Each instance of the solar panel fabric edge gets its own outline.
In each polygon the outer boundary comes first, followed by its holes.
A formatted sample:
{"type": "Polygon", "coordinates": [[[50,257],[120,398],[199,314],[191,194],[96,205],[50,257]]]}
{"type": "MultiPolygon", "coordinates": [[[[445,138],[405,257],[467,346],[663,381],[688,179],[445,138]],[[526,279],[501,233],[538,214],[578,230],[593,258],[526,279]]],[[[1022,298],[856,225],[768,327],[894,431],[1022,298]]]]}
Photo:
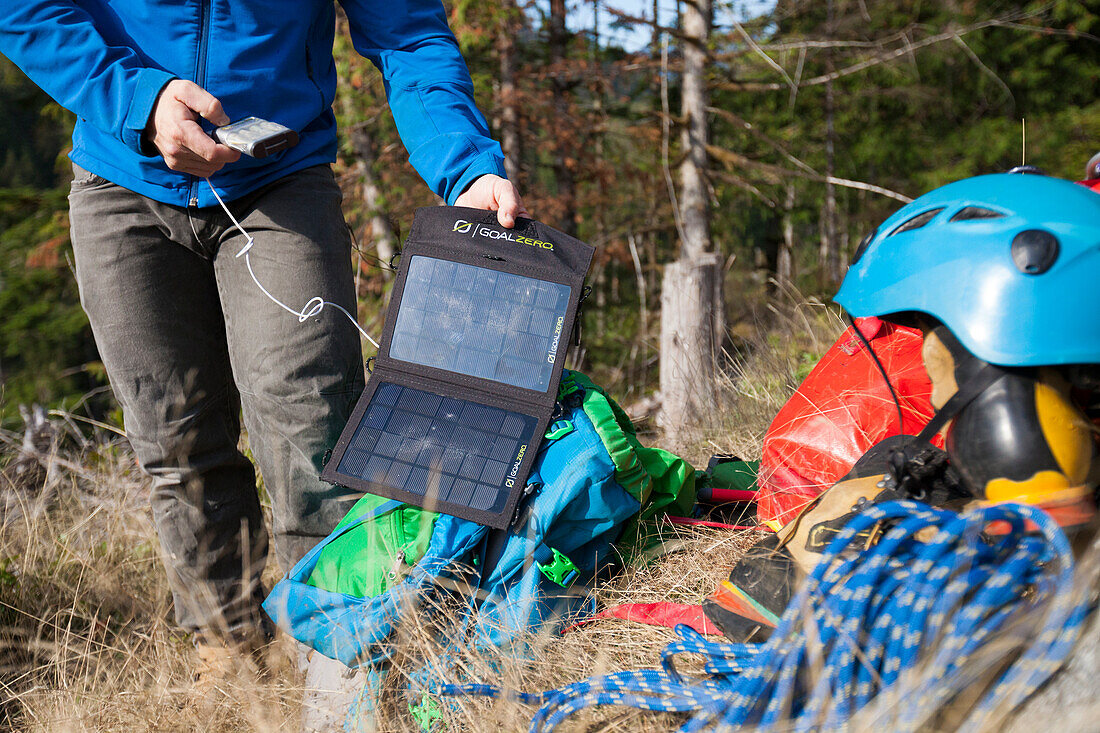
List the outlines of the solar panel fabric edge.
{"type": "Polygon", "coordinates": [[[574,237],[533,219],[518,218],[513,229],[506,229],[498,224],[496,212],[462,207],[436,207],[417,208],[406,244],[422,242],[437,248],[461,252],[485,253],[504,257],[521,266],[539,267],[550,260],[554,260],[557,269],[576,274],[582,281],[588,270],[596,249],[574,237]]]}

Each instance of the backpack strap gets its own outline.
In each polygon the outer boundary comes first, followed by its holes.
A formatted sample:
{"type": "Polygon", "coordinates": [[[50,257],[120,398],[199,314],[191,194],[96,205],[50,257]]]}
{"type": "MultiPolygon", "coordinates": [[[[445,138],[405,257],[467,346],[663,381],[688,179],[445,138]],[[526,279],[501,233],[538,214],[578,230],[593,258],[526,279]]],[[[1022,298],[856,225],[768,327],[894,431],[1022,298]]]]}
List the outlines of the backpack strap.
{"type": "Polygon", "coordinates": [[[634,428],[629,418],[603,391],[584,375],[574,371],[563,375],[558,399],[574,391],[583,390],[583,408],[615,466],[616,481],[643,504],[648,499],[651,477],[637,455],[637,448],[641,447],[634,433],[634,428]]]}
{"type": "MultiPolygon", "coordinates": [[[[626,547],[633,546],[637,538],[641,521],[669,511],[682,515],[690,513],[696,497],[694,470],[682,458],[661,449],[644,447],[638,438],[633,423],[619,405],[581,372],[563,371],[561,390],[582,391],[582,407],[615,467],[615,481],[642,505],[638,517],[627,523],[619,540],[626,547]]],[[[559,400],[564,392],[559,392],[559,400]]]]}
{"type": "Polygon", "coordinates": [[[563,588],[568,588],[576,579],[579,575],[579,570],[570,558],[555,548],[550,547],[544,543],[540,543],[533,551],[532,557],[539,571],[550,580],[563,588]]]}

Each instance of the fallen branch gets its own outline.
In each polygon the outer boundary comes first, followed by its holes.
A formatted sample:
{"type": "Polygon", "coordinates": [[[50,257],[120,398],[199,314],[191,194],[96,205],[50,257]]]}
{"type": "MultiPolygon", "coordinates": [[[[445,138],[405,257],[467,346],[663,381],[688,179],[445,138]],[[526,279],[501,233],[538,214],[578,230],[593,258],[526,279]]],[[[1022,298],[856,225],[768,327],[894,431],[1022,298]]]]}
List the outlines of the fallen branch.
{"type": "MultiPolygon", "coordinates": [[[[1041,30],[1038,28],[1013,22],[1028,16],[1024,13],[999,19],[993,19],[973,24],[960,29],[951,29],[915,42],[907,42],[901,47],[884,52],[834,71],[798,82],[799,88],[821,85],[884,63],[906,55],[923,48],[954,39],[982,30],[995,27],[1001,27],[1018,29],[1041,30]]],[[[716,84],[717,88],[739,91],[774,91],[787,89],[791,86],[787,83],[771,82],[742,82],[732,81],[716,84]]]]}
{"type": "Polygon", "coordinates": [[[771,176],[771,182],[776,183],[783,178],[794,177],[871,192],[906,203],[912,202],[913,198],[881,186],[839,177],[822,175],[813,171],[798,171],[771,164],[759,162],[720,147],[711,145],[707,147],[708,155],[731,168],[751,168],[762,172],[771,176]]]}

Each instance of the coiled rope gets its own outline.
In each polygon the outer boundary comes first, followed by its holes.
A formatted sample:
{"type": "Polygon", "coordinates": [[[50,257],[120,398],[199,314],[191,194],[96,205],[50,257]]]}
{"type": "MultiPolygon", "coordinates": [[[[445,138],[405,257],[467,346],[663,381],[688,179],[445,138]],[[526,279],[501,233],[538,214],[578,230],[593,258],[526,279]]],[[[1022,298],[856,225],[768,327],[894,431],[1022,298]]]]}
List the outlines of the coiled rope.
{"type": "Polygon", "coordinates": [[[928,723],[962,691],[977,685],[977,698],[965,702],[956,726],[971,731],[1012,710],[1048,679],[1068,656],[1089,608],[1088,600],[1074,590],[1074,563],[1069,543],[1057,524],[1037,508],[1013,504],[979,508],[960,514],[905,500],[870,506],[859,514],[832,541],[811,576],[796,595],[768,642],[760,644],[715,643],[682,624],[675,630],[681,638],[662,653],[661,668],[622,672],[591,678],[543,693],[519,693],[488,685],[443,685],[437,694],[500,696],[540,706],[531,723],[530,731],[550,731],[575,712],[594,705],[623,705],[647,710],[691,712],[681,731],[726,730],[745,725],[801,731],[842,728],[856,721],[888,725],[892,730],[914,730],[928,723]],[[852,546],[855,535],[881,522],[889,528],[874,547],[862,551],[852,546]],[[673,659],[680,654],[700,655],[705,661],[703,675],[686,675],[677,670],[673,659]],[[995,523],[1009,531],[992,535],[987,531],[995,523]]]}

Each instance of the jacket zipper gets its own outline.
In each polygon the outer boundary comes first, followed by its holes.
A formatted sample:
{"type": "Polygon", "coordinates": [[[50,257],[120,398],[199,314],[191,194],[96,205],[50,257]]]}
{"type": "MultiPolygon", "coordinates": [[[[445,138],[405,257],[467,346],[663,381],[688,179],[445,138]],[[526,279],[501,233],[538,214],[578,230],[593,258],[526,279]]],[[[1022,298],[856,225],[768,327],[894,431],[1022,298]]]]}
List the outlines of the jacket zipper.
{"type": "MultiPolygon", "coordinates": [[[[199,13],[198,24],[199,30],[198,49],[194,75],[195,83],[199,86],[205,88],[206,61],[208,38],[210,31],[210,0],[199,0],[198,7],[199,13]]],[[[198,207],[197,189],[199,181],[198,177],[192,175],[189,187],[189,206],[198,207]]]]}

